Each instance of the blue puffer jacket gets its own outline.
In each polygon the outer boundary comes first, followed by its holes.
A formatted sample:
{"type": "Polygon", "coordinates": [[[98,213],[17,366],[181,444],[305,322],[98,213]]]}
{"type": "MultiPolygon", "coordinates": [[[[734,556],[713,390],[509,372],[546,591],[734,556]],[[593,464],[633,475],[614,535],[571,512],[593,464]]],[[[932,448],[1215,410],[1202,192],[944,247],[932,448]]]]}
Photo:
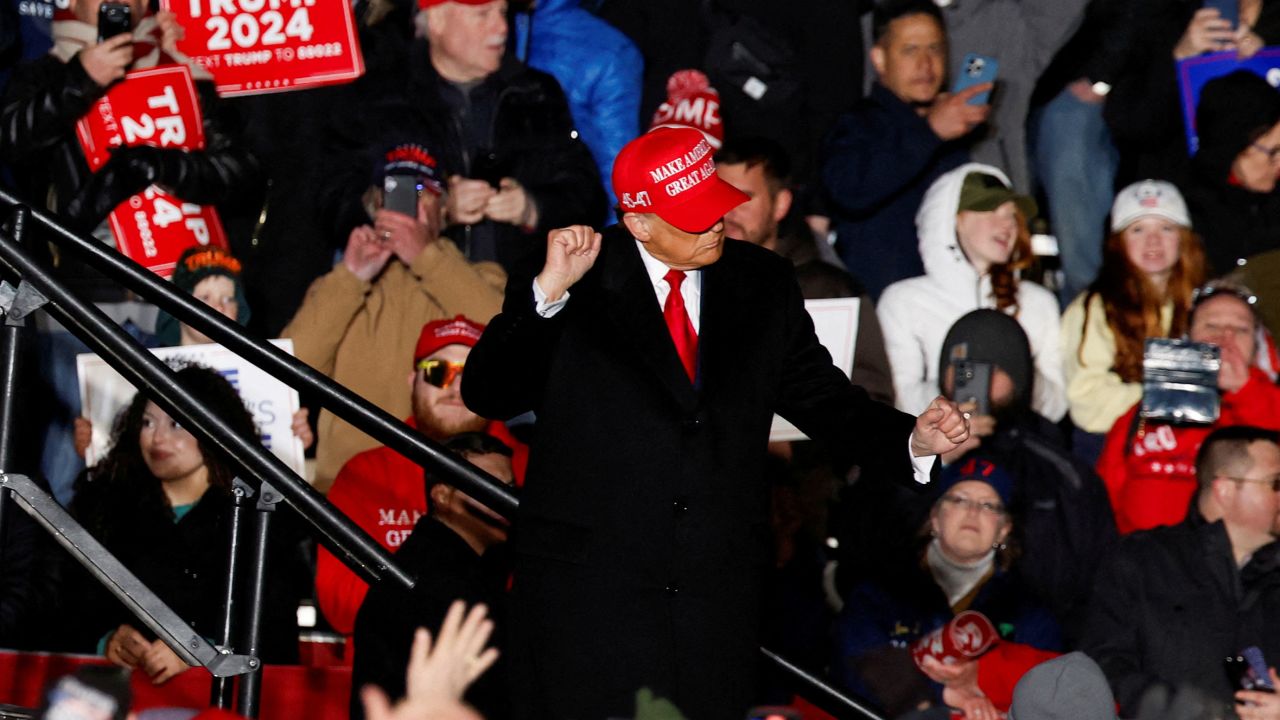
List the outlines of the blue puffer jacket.
{"type": "Polygon", "coordinates": [[[551,74],[559,81],[567,97],[574,122],[582,139],[591,150],[611,202],[614,197],[611,182],[612,161],[624,145],[639,134],[639,110],[642,88],[643,60],[638,48],[622,33],[577,5],[579,0],[538,0],[530,23],[527,17],[518,18],[518,56],[531,67],[551,74]]]}

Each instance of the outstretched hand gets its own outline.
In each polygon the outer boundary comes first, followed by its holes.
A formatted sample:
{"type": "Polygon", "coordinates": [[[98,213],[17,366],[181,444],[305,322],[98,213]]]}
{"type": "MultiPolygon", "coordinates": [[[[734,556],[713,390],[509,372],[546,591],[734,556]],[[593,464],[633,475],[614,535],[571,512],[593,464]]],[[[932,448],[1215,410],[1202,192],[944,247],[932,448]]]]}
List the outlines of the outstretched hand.
{"type": "Polygon", "coordinates": [[[406,697],[392,709],[384,692],[373,686],[365,686],[361,695],[367,717],[371,720],[424,720],[439,718],[476,718],[480,717],[462,703],[462,697],[468,687],[495,662],[498,656],[497,648],[484,648],[493,630],[493,622],[487,618],[487,607],[478,604],[466,613],[463,601],[455,601],[450,607],[433,646],[431,634],[421,627],[416,632],[406,673],[406,697]]]}
{"type": "Polygon", "coordinates": [[[921,457],[946,453],[963,444],[970,436],[969,418],[958,407],[954,402],[938,395],[917,419],[910,441],[911,451],[914,456],[921,457]]]}
{"type": "Polygon", "coordinates": [[[550,301],[557,300],[592,267],[599,253],[602,236],[591,227],[584,225],[576,225],[554,230],[548,234],[548,243],[544,267],[536,279],[537,284],[550,301]]]}

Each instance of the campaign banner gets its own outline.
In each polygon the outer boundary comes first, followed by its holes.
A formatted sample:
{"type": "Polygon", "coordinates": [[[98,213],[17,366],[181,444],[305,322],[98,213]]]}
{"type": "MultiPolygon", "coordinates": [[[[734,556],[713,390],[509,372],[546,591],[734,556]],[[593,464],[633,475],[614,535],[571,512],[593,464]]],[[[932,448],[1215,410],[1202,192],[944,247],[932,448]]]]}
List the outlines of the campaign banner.
{"type": "MultiPolygon", "coordinates": [[[[152,353],[163,361],[195,362],[208,367],[224,376],[238,392],[253,416],[263,445],[301,477],[305,477],[304,452],[301,441],[292,433],[292,416],[300,407],[297,391],[217,343],[152,349],[152,353]]],[[[86,464],[92,466],[102,458],[109,448],[110,434],[116,417],[133,399],[136,389],[95,353],[77,354],[77,370],[83,417],[92,422],[92,441],[86,453],[86,464]]],[[[277,339],[269,342],[293,355],[293,340],[277,339]]]]}
{"type": "MultiPolygon", "coordinates": [[[[805,300],[805,306],[813,321],[818,339],[831,355],[835,366],[843,371],[847,377],[851,377],[858,327],[860,299],[856,298],[805,300]]],[[[769,441],[807,440],[808,436],[779,415],[774,415],[769,441]]]]}
{"type": "Polygon", "coordinates": [[[163,277],[170,277],[182,252],[189,247],[211,245],[227,248],[228,244],[225,232],[215,208],[184,202],[152,184],[142,193],[131,197],[113,210],[109,217],[110,226],[121,253],[163,277]]]}
{"type": "Polygon", "coordinates": [[[90,169],[95,172],[106,164],[113,148],[149,145],[164,148],[199,150],[205,148],[205,141],[201,109],[189,68],[184,65],[169,65],[126,73],[123,81],[115,84],[76,124],[76,132],[90,169]]]}
{"type": "Polygon", "coordinates": [[[177,45],[178,50],[203,66],[212,74],[220,94],[230,96],[276,92],[352,81],[364,73],[364,63],[359,44],[351,3],[346,0],[161,0],[161,8],[174,12],[186,35],[177,45]]]}
{"type": "Polygon", "coordinates": [[[1176,62],[1189,154],[1194,155],[1198,148],[1198,138],[1195,125],[1195,113],[1202,89],[1209,80],[1239,70],[1247,70],[1264,78],[1272,87],[1280,87],[1280,47],[1267,47],[1247,59],[1240,60],[1234,51],[1205,54],[1176,62]]]}

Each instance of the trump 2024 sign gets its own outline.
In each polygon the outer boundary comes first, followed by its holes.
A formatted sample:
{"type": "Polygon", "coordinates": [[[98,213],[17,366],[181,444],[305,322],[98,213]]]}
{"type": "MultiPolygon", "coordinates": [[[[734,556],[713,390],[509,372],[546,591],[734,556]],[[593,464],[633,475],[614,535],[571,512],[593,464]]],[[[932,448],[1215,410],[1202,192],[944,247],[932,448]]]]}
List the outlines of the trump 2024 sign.
{"type": "Polygon", "coordinates": [[[351,6],[347,0],[161,0],[162,7],[175,13],[185,32],[177,49],[203,66],[212,74],[220,94],[231,96],[283,91],[352,81],[365,73],[351,6]]]}
{"type": "MultiPolygon", "coordinates": [[[[95,173],[109,162],[114,148],[150,145],[175,151],[184,150],[199,151],[205,148],[202,113],[189,69],[184,65],[170,65],[130,72],[90,109],[77,123],[76,131],[88,165],[95,173]]],[[[119,250],[126,256],[165,277],[170,276],[181,253],[188,247],[211,244],[227,247],[226,236],[215,208],[182,201],[154,185],[123,202],[109,214],[109,222],[119,250]]]]}

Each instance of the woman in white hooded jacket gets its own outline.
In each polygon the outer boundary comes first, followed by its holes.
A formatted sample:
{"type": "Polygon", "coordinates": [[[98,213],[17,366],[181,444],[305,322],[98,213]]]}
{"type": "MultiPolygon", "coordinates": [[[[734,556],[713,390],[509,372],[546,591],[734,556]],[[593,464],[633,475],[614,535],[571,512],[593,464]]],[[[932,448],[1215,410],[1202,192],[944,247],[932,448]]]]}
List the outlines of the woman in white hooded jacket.
{"type": "Polygon", "coordinates": [[[928,190],[915,217],[925,275],[897,282],[884,290],[877,308],[894,379],[898,408],[919,415],[939,391],[940,348],[951,325],[963,315],[977,308],[996,308],[1018,318],[1030,341],[1036,369],[1031,408],[1055,423],[1065,415],[1067,404],[1060,346],[1058,303],[1051,292],[1032,282],[1019,280],[1016,273],[1031,260],[1027,221],[1037,213],[1034,201],[1011,191],[1007,177],[999,168],[971,162],[941,176],[928,190]]]}

